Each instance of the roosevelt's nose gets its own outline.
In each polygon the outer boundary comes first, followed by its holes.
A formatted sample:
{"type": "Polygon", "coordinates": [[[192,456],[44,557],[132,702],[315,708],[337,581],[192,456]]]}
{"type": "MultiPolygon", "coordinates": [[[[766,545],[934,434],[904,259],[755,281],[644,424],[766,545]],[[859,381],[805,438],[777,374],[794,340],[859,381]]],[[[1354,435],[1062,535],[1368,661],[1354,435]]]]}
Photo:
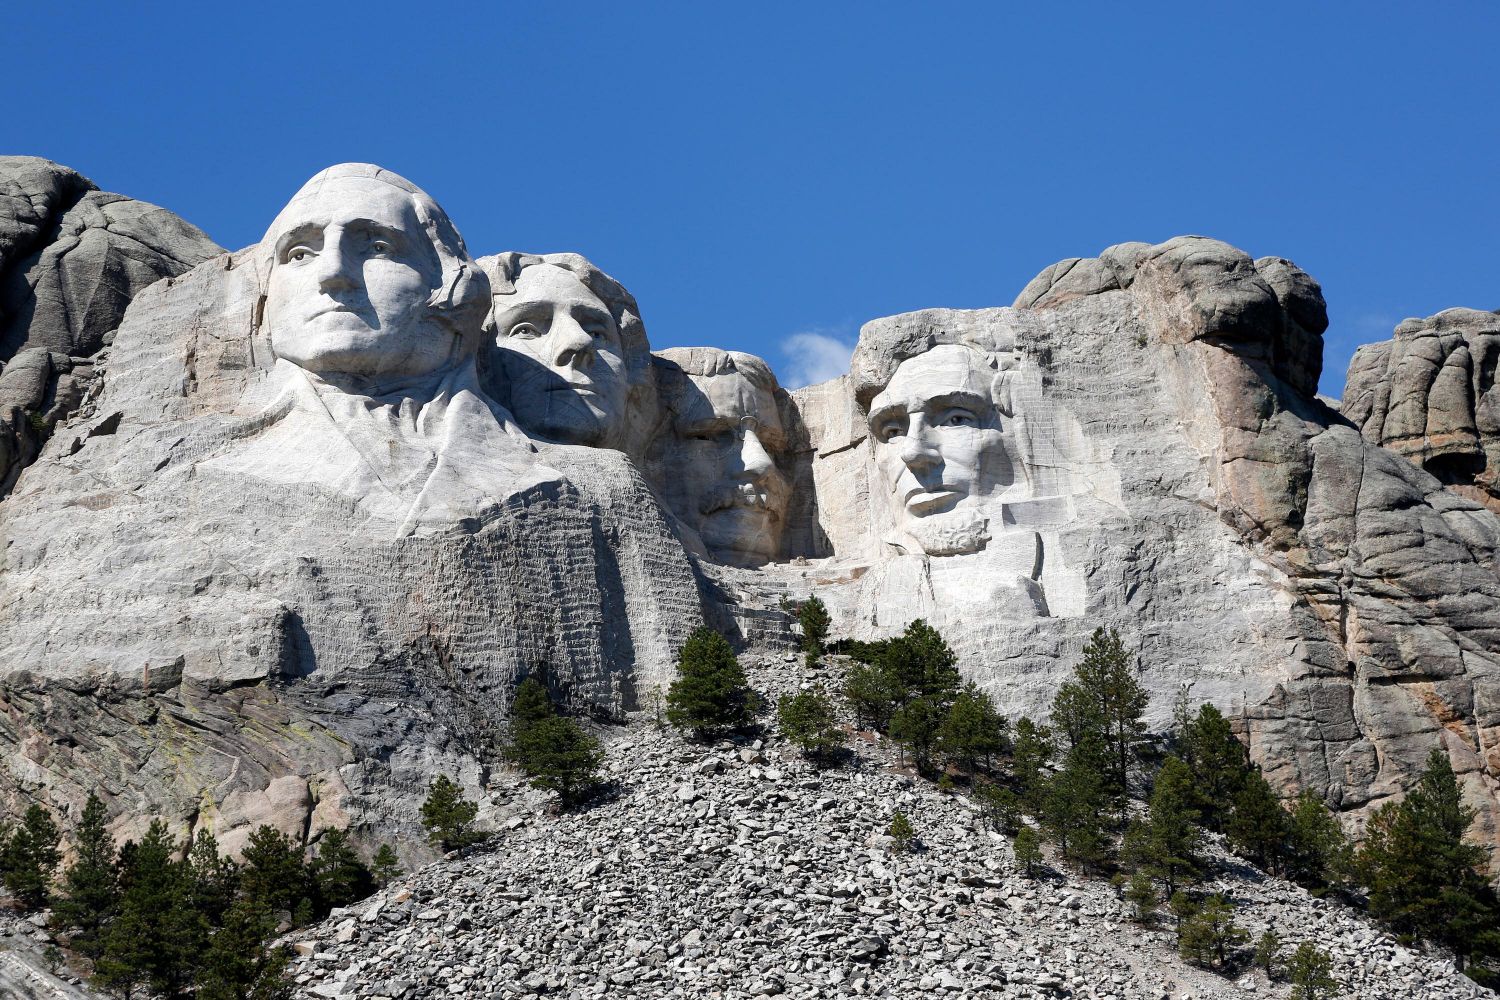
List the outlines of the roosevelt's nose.
{"type": "Polygon", "coordinates": [[[593,336],[576,321],[567,315],[560,315],[555,318],[550,331],[550,349],[552,353],[552,363],[554,367],[569,367],[580,369],[587,367],[594,357],[593,336]]]}
{"type": "Polygon", "coordinates": [[[747,426],[743,429],[740,453],[741,468],[745,475],[752,480],[758,480],[769,474],[775,467],[774,462],[755,429],[747,426]]]}
{"type": "Polygon", "coordinates": [[[324,246],[315,259],[316,275],[319,290],[326,293],[358,287],[362,279],[362,264],[347,248],[341,234],[329,234],[324,246]]]}

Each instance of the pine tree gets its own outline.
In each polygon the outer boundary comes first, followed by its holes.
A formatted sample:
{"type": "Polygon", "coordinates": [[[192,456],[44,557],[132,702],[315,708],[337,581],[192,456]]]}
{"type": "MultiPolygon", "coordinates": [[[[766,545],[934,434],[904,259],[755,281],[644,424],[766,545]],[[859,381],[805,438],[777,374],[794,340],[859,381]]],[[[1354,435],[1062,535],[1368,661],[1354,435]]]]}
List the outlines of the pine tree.
{"type": "Polygon", "coordinates": [[[1159,898],[1151,878],[1144,872],[1136,872],[1125,885],[1124,898],[1134,906],[1136,923],[1149,924],[1155,919],[1159,898]]]}
{"type": "Polygon", "coordinates": [[[1279,871],[1288,831],[1288,816],[1271,787],[1258,770],[1252,770],[1246,775],[1234,800],[1233,809],[1225,830],[1231,845],[1260,868],[1271,873],[1279,871]]]}
{"type": "Polygon", "coordinates": [[[264,824],[253,831],[242,855],[240,882],[242,891],[247,898],[272,912],[285,911],[295,918],[305,899],[310,902],[313,892],[310,876],[299,846],[288,836],[268,824],[264,824]]]}
{"type": "Polygon", "coordinates": [[[102,986],[127,994],[143,982],[154,992],[175,996],[192,980],[196,961],[203,952],[208,933],[207,920],[192,907],[185,862],[176,859],[177,845],[164,821],[154,820],[132,854],[129,868],[122,877],[126,886],[118,915],[104,935],[104,946],[95,970],[102,986]]]}
{"type": "Polygon", "coordinates": [[[1262,969],[1269,979],[1274,979],[1276,966],[1279,960],[1282,943],[1280,935],[1273,929],[1267,929],[1257,941],[1255,951],[1255,964],[1262,969]]]}
{"type": "Polygon", "coordinates": [[[1157,775],[1146,818],[1131,823],[1127,831],[1123,853],[1126,863],[1162,883],[1165,894],[1169,897],[1180,887],[1196,878],[1200,865],[1198,854],[1200,838],[1194,801],[1194,777],[1185,763],[1169,755],[1157,775]]]}
{"type": "Polygon", "coordinates": [[[1040,840],[1036,831],[1031,826],[1023,825],[1016,835],[1013,846],[1015,859],[1017,864],[1028,878],[1034,876],[1036,867],[1041,860],[1041,853],[1040,840]]]}
{"type": "Polygon", "coordinates": [[[1177,739],[1180,756],[1197,779],[1195,790],[1194,803],[1204,825],[1215,832],[1222,832],[1231,810],[1231,805],[1250,766],[1245,746],[1234,735],[1229,722],[1212,704],[1200,705],[1197,715],[1182,722],[1177,739]]]}
{"type": "Polygon", "coordinates": [[[472,828],[478,813],[477,804],[463,797],[461,788],[446,775],[438,775],[429,787],[429,793],[421,808],[422,824],[429,832],[429,840],[443,851],[457,850],[482,841],[485,835],[472,828]]]}
{"type": "Polygon", "coordinates": [[[828,760],[844,746],[846,738],[836,719],[833,703],[821,687],[780,698],[777,708],[777,724],[784,737],[810,759],[828,760]]]}
{"type": "Polygon", "coordinates": [[[107,811],[101,800],[91,793],[75,834],[77,846],[75,861],[64,873],[60,892],[53,908],[53,924],[69,932],[69,946],[92,960],[97,958],[102,948],[102,930],[118,909],[120,897],[116,866],[117,852],[107,827],[107,811]]]}
{"type": "Polygon", "coordinates": [[[516,732],[512,744],[506,749],[507,756],[529,777],[531,786],[558,794],[562,806],[570,806],[581,800],[599,781],[599,769],[603,762],[603,752],[597,739],[588,733],[572,718],[553,716],[536,722],[516,732]]]}
{"type": "Polygon", "coordinates": [[[1108,844],[1104,815],[1108,805],[1105,787],[1091,759],[1084,754],[1070,753],[1067,764],[1048,782],[1041,819],[1043,829],[1057,846],[1065,859],[1086,868],[1097,867],[1106,857],[1108,844]]]}
{"type": "Polygon", "coordinates": [[[722,730],[740,728],[749,724],[759,707],[759,699],[749,687],[743,670],[725,637],[710,628],[702,627],[695,631],[684,644],[678,659],[678,676],[669,689],[667,700],[667,719],[674,727],[690,731],[696,739],[705,740],[722,730]]]}
{"type": "Polygon", "coordinates": [[[961,764],[972,778],[981,759],[988,765],[991,757],[1006,748],[1006,720],[996,709],[992,699],[972,682],[968,682],[952,704],[938,734],[939,744],[948,756],[961,764]]]}
{"type": "Polygon", "coordinates": [[[371,871],[377,886],[383,888],[404,874],[396,852],[390,844],[382,843],[377,850],[372,860],[371,871]]]}
{"type": "Polygon", "coordinates": [[[815,666],[822,655],[831,621],[825,605],[817,596],[813,595],[798,608],[797,618],[802,630],[802,649],[810,666],[815,666]]]}
{"type": "Polygon", "coordinates": [[[1234,922],[1234,909],[1226,898],[1217,894],[1208,897],[1191,915],[1184,919],[1179,931],[1179,950],[1184,959],[1204,967],[1224,968],[1236,950],[1249,941],[1249,933],[1234,922]]]}
{"type": "Polygon", "coordinates": [[[267,943],[274,937],[277,923],[269,911],[247,899],[239,899],[225,913],[222,927],[214,933],[204,954],[198,977],[197,1000],[289,1000],[296,992],[288,972],[291,957],[286,948],[267,948],[267,943]]]}
{"type": "Polygon", "coordinates": [[[1055,747],[1051,731],[1048,727],[1036,724],[1024,715],[1016,724],[1011,756],[1011,767],[1020,789],[1023,808],[1032,816],[1040,816],[1043,810],[1046,787],[1046,774],[1055,753],[1055,747]]]}
{"type": "Polygon", "coordinates": [[[374,882],[371,873],[350,844],[347,832],[333,828],[325,828],[320,832],[317,852],[310,866],[310,873],[318,901],[317,912],[324,915],[333,908],[344,907],[368,895],[373,888],[374,882]]]}
{"type": "Polygon", "coordinates": [[[894,850],[899,853],[905,853],[910,850],[916,835],[914,827],[904,812],[897,810],[894,815],[886,834],[894,840],[894,850]]]}
{"type": "Polygon", "coordinates": [[[1117,632],[1099,628],[1083,650],[1083,659],[1075,669],[1075,678],[1059,686],[1052,708],[1054,725],[1067,737],[1071,751],[1094,757],[1103,770],[1107,794],[1120,799],[1126,794],[1130,767],[1147,733],[1143,719],[1148,702],[1147,694],[1135,676],[1134,668],[1117,632]]]}
{"type": "Polygon", "coordinates": [[[925,774],[932,770],[933,755],[946,714],[946,706],[936,696],[922,696],[910,700],[899,708],[891,718],[888,735],[901,747],[903,755],[909,750],[918,771],[925,774]]]}
{"type": "Polygon", "coordinates": [[[855,715],[857,726],[883,732],[887,730],[890,719],[897,707],[898,695],[887,682],[887,678],[877,665],[860,663],[851,668],[845,676],[843,694],[855,715]]]}
{"type": "Polygon", "coordinates": [[[1289,816],[1285,869],[1288,877],[1314,892],[1345,883],[1352,863],[1352,848],[1348,838],[1336,817],[1310,790],[1304,790],[1298,797],[1289,816]]]}
{"type": "Polygon", "coordinates": [[[513,729],[520,729],[554,716],[556,712],[547,688],[543,682],[535,676],[528,676],[519,685],[512,702],[510,719],[513,729]]]}
{"type": "Polygon", "coordinates": [[[7,886],[20,903],[27,909],[40,909],[46,906],[50,898],[52,882],[61,858],[59,847],[61,834],[47,810],[34,802],[26,811],[20,825],[11,835],[6,845],[4,861],[4,879],[7,886]]]}
{"type": "Polygon", "coordinates": [[[1017,834],[1021,825],[1021,805],[1019,797],[1011,789],[992,782],[984,782],[975,787],[975,794],[983,808],[985,819],[994,831],[1009,835],[1017,834]]]}
{"type": "Polygon", "coordinates": [[[239,876],[238,866],[229,858],[220,854],[216,838],[208,830],[199,830],[193,837],[188,853],[186,874],[191,905],[215,927],[220,925],[238,890],[239,876]]]}
{"type": "Polygon", "coordinates": [[[1288,965],[1288,978],[1292,985],[1288,1000],[1329,1000],[1337,995],[1341,985],[1332,977],[1332,962],[1330,957],[1310,942],[1303,942],[1297,949],[1288,965]]]}
{"type": "Polygon", "coordinates": [[[957,657],[938,631],[920,618],[907,626],[902,635],[888,640],[880,657],[879,665],[892,689],[900,692],[901,703],[920,698],[930,698],[945,709],[959,690],[962,678],[956,667],[957,657]]]}
{"type": "Polygon", "coordinates": [[[1488,959],[1500,944],[1493,930],[1500,919],[1495,895],[1484,874],[1487,854],[1482,847],[1463,840],[1477,813],[1466,804],[1446,754],[1434,748],[1417,784],[1399,804],[1385,804],[1371,818],[1356,864],[1368,888],[1370,911],[1404,938],[1433,941],[1452,949],[1461,959],[1488,959]]]}

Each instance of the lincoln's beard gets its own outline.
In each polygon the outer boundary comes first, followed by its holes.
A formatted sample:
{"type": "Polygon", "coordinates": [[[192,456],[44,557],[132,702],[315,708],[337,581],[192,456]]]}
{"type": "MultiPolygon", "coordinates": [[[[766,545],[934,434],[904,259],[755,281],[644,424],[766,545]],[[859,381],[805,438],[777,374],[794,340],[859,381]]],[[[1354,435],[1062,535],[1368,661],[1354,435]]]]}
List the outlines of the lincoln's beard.
{"type": "Polygon", "coordinates": [[[931,556],[945,556],[972,553],[982,550],[989,541],[988,519],[973,508],[960,508],[947,512],[921,517],[907,517],[893,537],[887,539],[890,543],[909,552],[914,549],[931,556]]]}

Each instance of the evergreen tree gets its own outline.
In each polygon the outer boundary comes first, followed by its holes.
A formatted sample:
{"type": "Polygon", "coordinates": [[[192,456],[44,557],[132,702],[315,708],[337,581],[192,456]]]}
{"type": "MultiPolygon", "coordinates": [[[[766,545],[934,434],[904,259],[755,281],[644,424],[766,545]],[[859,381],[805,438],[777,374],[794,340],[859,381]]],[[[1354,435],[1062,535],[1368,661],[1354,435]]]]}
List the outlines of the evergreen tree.
{"type": "Polygon", "coordinates": [[[1274,873],[1279,870],[1288,831],[1288,816],[1271,787],[1257,769],[1247,773],[1236,796],[1226,830],[1231,845],[1263,870],[1274,873]]]}
{"type": "Polygon", "coordinates": [[[961,676],[956,667],[957,657],[938,631],[923,620],[917,619],[907,626],[902,635],[888,640],[880,657],[879,666],[886,675],[891,689],[900,692],[900,704],[920,698],[931,699],[945,710],[961,687],[961,676]]]}
{"type": "Polygon", "coordinates": [[[1197,913],[1200,907],[1200,903],[1184,891],[1179,890],[1172,894],[1168,900],[1168,909],[1173,917],[1180,944],[1182,932],[1187,921],[1197,913]]]}
{"type": "Polygon", "coordinates": [[[921,696],[909,700],[896,711],[890,720],[889,735],[900,747],[904,756],[905,752],[910,751],[918,771],[925,774],[932,770],[933,755],[946,714],[946,705],[935,696],[921,696]]]}
{"type": "Polygon", "coordinates": [[[1234,922],[1234,909],[1226,898],[1217,894],[1209,897],[1189,916],[1183,921],[1179,930],[1179,950],[1184,959],[1204,967],[1224,968],[1238,948],[1249,941],[1249,933],[1234,922]]]}
{"type": "Polygon", "coordinates": [[[978,785],[974,792],[983,809],[985,818],[992,829],[1003,834],[1012,835],[1018,833],[1021,825],[1021,806],[1019,797],[1011,789],[992,782],[987,782],[978,785]]]}
{"type": "Polygon", "coordinates": [[[1200,864],[1198,854],[1200,835],[1197,825],[1198,814],[1194,806],[1194,777],[1185,763],[1169,755],[1158,773],[1145,820],[1133,821],[1127,831],[1123,853],[1126,863],[1148,876],[1160,880],[1168,898],[1180,887],[1196,878],[1200,864]]]}
{"type": "Polygon", "coordinates": [[[824,603],[815,595],[809,597],[798,610],[797,618],[802,630],[802,649],[810,666],[815,666],[818,660],[822,656],[831,620],[824,603]]]}
{"type": "Polygon", "coordinates": [[[54,905],[53,922],[55,926],[68,932],[70,947],[92,960],[97,958],[102,948],[102,930],[118,909],[120,895],[116,869],[117,852],[107,827],[107,811],[101,800],[91,793],[75,834],[78,848],[74,862],[64,873],[61,890],[54,905]]]}
{"type": "Polygon", "coordinates": [[[1497,903],[1485,874],[1486,851],[1463,840],[1476,814],[1465,802],[1446,754],[1434,748],[1417,784],[1399,804],[1387,804],[1378,809],[1367,826],[1365,839],[1356,864],[1368,888],[1370,911],[1404,938],[1432,941],[1452,949],[1461,958],[1485,960],[1497,952],[1497,903]]]}
{"type": "Polygon", "coordinates": [[[667,719],[676,728],[688,730],[699,740],[705,740],[722,730],[740,728],[749,724],[759,707],[759,698],[749,687],[744,672],[727,640],[720,633],[703,626],[695,631],[684,644],[678,659],[678,676],[669,689],[667,700],[667,719]]]}
{"type": "Polygon", "coordinates": [[[556,711],[546,686],[539,678],[533,675],[525,678],[517,688],[511,707],[511,725],[515,730],[523,729],[528,726],[554,716],[556,711]]]}
{"type": "Polygon", "coordinates": [[[785,696],[779,700],[777,708],[777,724],[783,735],[807,757],[826,760],[838,752],[845,744],[845,734],[838,725],[832,701],[821,687],[785,696]]]}
{"type": "Polygon", "coordinates": [[[1284,867],[1288,877],[1314,892],[1345,883],[1352,863],[1352,845],[1336,817],[1310,790],[1304,790],[1297,798],[1289,817],[1286,856],[1284,867]]]}
{"type": "Polygon", "coordinates": [[[317,852],[310,866],[310,873],[317,896],[319,914],[325,914],[333,908],[344,907],[368,895],[374,887],[373,876],[350,844],[347,832],[333,828],[325,828],[320,832],[317,852]]]}
{"type": "Polygon", "coordinates": [[[1121,799],[1126,793],[1130,767],[1147,733],[1143,719],[1148,702],[1147,694],[1135,676],[1135,670],[1117,632],[1099,628],[1085,647],[1073,680],[1061,684],[1053,702],[1053,723],[1067,738],[1071,751],[1092,757],[1103,770],[1107,794],[1121,799]]]}
{"type": "Polygon", "coordinates": [[[61,834],[47,810],[34,802],[26,811],[19,827],[12,832],[7,842],[4,857],[4,878],[6,885],[21,904],[28,909],[41,909],[49,903],[52,883],[61,857],[59,846],[61,834]]]}
{"type": "Polygon", "coordinates": [[[1194,717],[1184,720],[1179,729],[1177,741],[1180,756],[1197,779],[1193,803],[1206,827],[1216,832],[1223,832],[1231,810],[1231,805],[1250,766],[1245,746],[1234,735],[1228,721],[1213,705],[1203,704],[1194,717]]]}
{"type": "Polygon", "coordinates": [[[438,775],[430,785],[429,793],[421,808],[422,824],[429,832],[429,840],[443,851],[457,850],[481,842],[486,836],[472,828],[478,813],[477,804],[463,797],[462,789],[446,775],[438,775]]]}
{"type": "Polygon", "coordinates": [[[213,936],[204,955],[198,977],[198,1000],[290,1000],[296,991],[288,973],[291,957],[286,948],[266,948],[276,931],[276,920],[267,910],[248,899],[239,899],[225,913],[223,925],[213,936]]]}
{"type": "Polygon", "coordinates": [[[1262,969],[1268,978],[1274,980],[1276,967],[1279,959],[1282,943],[1280,935],[1273,929],[1267,929],[1257,941],[1255,951],[1255,964],[1262,969]]]}
{"type": "Polygon", "coordinates": [[[1023,808],[1031,815],[1039,817],[1043,810],[1046,787],[1046,774],[1055,753],[1055,747],[1051,731],[1048,727],[1036,724],[1024,716],[1016,723],[1011,762],[1012,770],[1020,789],[1023,808]]]}
{"type": "Polygon", "coordinates": [[[845,676],[843,694],[855,715],[856,723],[860,728],[868,728],[884,732],[888,727],[890,719],[896,708],[897,696],[886,682],[886,677],[877,665],[860,663],[850,669],[845,676]]]}
{"type": "Polygon", "coordinates": [[[897,810],[894,815],[886,834],[893,839],[895,852],[905,853],[910,850],[916,835],[914,827],[904,812],[897,810]]]}
{"type": "Polygon", "coordinates": [[[382,843],[377,850],[372,861],[371,870],[376,885],[383,888],[404,874],[396,852],[389,844],[382,843]]]}
{"type": "Polygon", "coordinates": [[[992,699],[972,682],[968,682],[956,697],[939,731],[938,740],[944,752],[952,759],[961,764],[972,779],[981,760],[988,766],[991,757],[1006,747],[1006,720],[995,707],[992,699]]]}
{"type": "Polygon", "coordinates": [[[208,830],[199,830],[193,838],[188,852],[186,873],[191,904],[214,928],[221,924],[225,913],[232,903],[238,890],[239,878],[238,866],[229,858],[220,854],[216,838],[208,830]]]}
{"type": "Polygon", "coordinates": [[[1135,919],[1138,923],[1149,924],[1154,920],[1159,902],[1159,898],[1152,879],[1144,872],[1136,872],[1125,885],[1124,898],[1135,907],[1135,919]]]}
{"type": "Polygon", "coordinates": [[[1031,826],[1023,825],[1016,835],[1014,843],[1014,854],[1016,863],[1028,878],[1034,876],[1036,867],[1041,860],[1041,853],[1040,840],[1036,831],[1031,826]]]}
{"type": "Polygon", "coordinates": [[[528,777],[533,787],[558,794],[560,802],[565,806],[573,805],[598,783],[603,754],[599,741],[572,719],[554,715],[534,723],[516,732],[513,743],[507,749],[507,755],[528,777]]]}
{"type": "Polygon", "coordinates": [[[309,905],[314,889],[300,847],[288,836],[268,824],[264,824],[251,833],[248,844],[242,853],[241,888],[246,898],[272,912],[285,911],[296,918],[305,899],[309,905]]]}
{"type": "Polygon", "coordinates": [[[164,821],[154,820],[132,854],[118,916],[110,924],[104,935],[104,947],[94,970],[102,985],[128,996],[138,986],[145,983],[153,992],[175,997],[191,980],[208,935],[207,920],[192,907],[185,862],[176,859],[177,845],[164,821]]]}
{"type": "Polygon", "coordinates": [[[1043,829],[1057,846],[1065,859],[1086,868],[1096,867],[1106,858],[1108,843],[1104,815],[1108,805],[1105,788],[1092,759],[1083,754],[1070,753],[1067,764],[1048,782],[1041,819],[1043,829]]]}
{"type": "Polygon", "coordinates": [[[1341,985],[1332,977],[1332,962],[1330,957],[1310,942],[1303,942],[1296,950],[1288,966],[1288,978],[1292,985],[1288,1000],[1329,1000],[1337,995],[1341,985]]]}

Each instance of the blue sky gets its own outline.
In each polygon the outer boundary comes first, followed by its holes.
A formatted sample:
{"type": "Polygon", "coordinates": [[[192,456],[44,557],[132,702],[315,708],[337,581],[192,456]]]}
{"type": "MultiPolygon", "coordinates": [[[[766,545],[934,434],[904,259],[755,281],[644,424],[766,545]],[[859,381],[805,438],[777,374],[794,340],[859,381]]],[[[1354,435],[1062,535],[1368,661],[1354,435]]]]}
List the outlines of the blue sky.
{"type": "Polygon", "coordinates": [[[1296,261],[1321,281],[1331,308],[1323,390],[1338,394],[1354,346],[1386,337],[1397,320],[1454,306],[1500,307],[1497,167],[1500,156],[1500,5],[1486,4],[1200,3],[1176,4],[447,4],[269,5],[22,4],[6,12],[6,93],[0,151],[44,155],[84,171],[103,187],[169,206],[231,248],[251,243],[306,176],[335,161],[372,160],[406,175],[444,203],[477,255],[506,249],[582,251],[636,292],[654,346],[712,344],[764,354],[791,384],[825,373],[868,318],[925,307],[1005,305],[1045,265],[1119,242],[1200,233],[1296,261]]]}

